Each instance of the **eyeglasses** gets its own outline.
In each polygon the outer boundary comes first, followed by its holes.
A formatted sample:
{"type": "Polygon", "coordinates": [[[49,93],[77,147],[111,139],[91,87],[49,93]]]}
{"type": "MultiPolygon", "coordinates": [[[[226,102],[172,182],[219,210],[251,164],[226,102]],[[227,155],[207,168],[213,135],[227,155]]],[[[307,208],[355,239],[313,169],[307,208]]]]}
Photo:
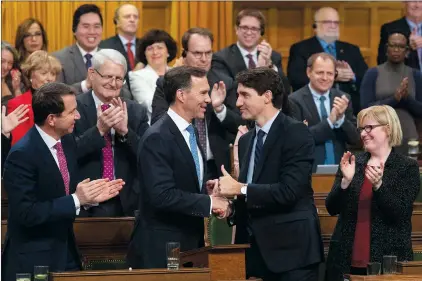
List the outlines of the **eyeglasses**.
{"type": "Polygon", "coordinates": [[[206,58],[208,59],[212,57],[213,53],[212,51],[204,52],[198,52],[186,51],[189,52],[197,59],[200,59],[205,55],[206,58]]]}
{"type": "Polygon", "coordinates": [[[388,125],[389,124],[380,124],[376,125],[367,125],[363,127],[359,127],[357,128],[360,134],[363,130],[368,133],[369,133],[375,128],[388,125]]]}
{"type": "Polygon", "coordinates": [[[392,44],[388,43],[387,42],[387,46],[390,48],[394,49],[403,50],[407,49],[407,45],[392,44]]]}
{"type": "Polygon", "coordinates": [[[126,80],[124,78],[116,76],[108,75],[103,75],[96,69],[94,69],[100,76],[103,79],[108,81],[108,83],[111,83],[113,80],[113,78],[116,82],[116,84],[120,85],[120,86],[126,83],[126,80]]]}
{"type": "Polygon", "coordinates": [[[320,23],[324,25],[330,25],[339,26],[340,22],[340,21],[324,20],[320,21],[317,21],[315,22],[320,23]]]}
{"type": "Polygon", "coordinates": [[[245,32],[251,31],[253,33],[259,33],[261,30],[261,28],[255,27],[242,26],[244,25],[240,26],[237,27],[241,30],[241,31],[247,33],[245,32]]]}
{"type": "Polygon", "coordinates": [[[31,37],[31,38],[34,37],[38,37],[42,36],[42,33],[40,32],[36,32],[34,33],[28,33],[23,36],[24,39],[31,37]]]}

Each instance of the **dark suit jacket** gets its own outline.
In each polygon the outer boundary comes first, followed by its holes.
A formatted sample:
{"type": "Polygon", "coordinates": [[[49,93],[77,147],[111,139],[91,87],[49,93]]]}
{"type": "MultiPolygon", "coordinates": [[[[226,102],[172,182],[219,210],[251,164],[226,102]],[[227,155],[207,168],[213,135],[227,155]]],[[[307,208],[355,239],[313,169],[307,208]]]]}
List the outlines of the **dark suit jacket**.
{"type": "MultiPolygon", "coordinates": [[[[388,42],[388,36],[395,32],[400,32],[404,34],[408,38],[410,37],[411,31],[405,17],[399,19],[382,25],[380,33],[380,40],[378,48],[377,64],[381,64],[387,61],[386,53],[386,45],[388,42]]],[[[420,71],[419,59],[418,54],[416,50],[409,49],[409,54],[405,60],[406,65],[407,65],[420,71]]]]}
{"type": "MultiPolygon", "coordinates": [[[[16,273],[32,273],[35,265],[48,265],[50,271],[64,271],[66,267],[68,251],[71,250],[76,260],[80,262],[79,256],[77,252],[73,230],[73,222],[76,216],[76,210],[74,201],[71,195],[66,195],[64,183],[59,169],[49,149],[34,126],[11,150],[5,164],[4,179],[4,185],[8,194],[9,208],[8,227],[2,260],[2,280],[11,281],[16,279],[16,273]]],[[[61,139],[67,162],[70,179],[70,193],[74,193],[78,182],[77,174],[77,164],[75,156],[76,147],[72,135],[67,135],[61,139]]]]}
{"type": "Polygon", "coordinates": [[[3,175],[4,168],[4,164],[7,156],[11,148],[12,137],[11,133],[9,138],[7,137],[2,133],[1,136],[1,175],[3,175]]]}
{"type": "MultiPolygon", "coordinates": [[[[223,81],[226,86],[226,98],[224,102],[227,109],[227,115],[223,122],[220,122],[216,116],[210,103],[207,108],[206,117],[210,148],[213,153],[219,175],[221,175],[221,166],[230,167],[230,151],[229,144],[233,143],[238,130],[238,126],[244,123],[236,106],[236,95],[237,85],[234,84],[233,80],[226,76],[221,75],[212,70],[210,70],[207,75],[208,80],[211,90],[213,85],[219,81],[223,81]]],[[[160,77],[157,81],[157,85],[152,102],[152,106],[151,125],[156,122],[165,114],[169,107],[163,92],[163,84],[164,78],[160,77]]]]}
{"type": "MultiPolygon", "coordinates": [[[[194,161],[189,148],[183,136],[174,122],[166,113],[161,119],[154,124],[145,134],[138,153],[138,168],[141,181],[141,194],[140,210],[130,244],[127,258],[129,266],[133,268],[166,268],[166,243],[170,241],[180,242],[182,252],[204,246],[204,217],[210,216],[210,197],[205,194],[205,176],[202,184],[201,191],[195,167],[194,161]]],[[[204,176],[206,167],[204,160],[204,176]]]]}
{"type": "MultiPolygon", "coordinates": [[[[314,138],[315,144],[315,158],[313,171],[316,170],[317,165],[324,164],[325,154],[325,142],[331,139],[334,145],[335,162],[339,163],[342,156],[346,149],[346,144],[356,145],[360,144],[360,135],[356,126],[356,119],[352,111],[351,104],[346,110],[344,123],[339,129],[331,129],[327,120],[321,120],[311,92],[308,85],[307,85],[299,90],[291,94],[289,98],[292,102],[296,104],[295,118],[300,121],[307,120],[308,122],[309,129],[314,138]]],[[[346,93],[337,90],[332,88],[330,92],[330,103],[332,108],[333,101],[335,97],[340,97],[346,93]]]]}
{"type": "MultiPolygon", "coordinates": [[[[380,188],[373,192],[371,208],[371,229],[370,262],[382,262],[383,255],[396,255],[399,261],[413,261],[413,255],[411,237],[412,227],[411,220],[414,202],[419,192],[420,184],[420,178],[418,165],[416,161],[396,152],[392,151],[386,161],[383,176],[383,182],[380,188]]],[[[343,281],[343,274],[350,272],[353,245],[357,219],[358,205],[361,188],[364,181],[365,167],[370,157],[370,153],[358,153],[356,157],[356,171],[352,181],[346,190],[341,190],[341,181],[343,176],[339,168],[333,187],[326,199],[326,207],[330,215],[338,215],[337,223],[331,239],[327,262],[327,280],[334,281],[343,281]]]]}
{"type": "MultiPolygon", "coordinates": [[[[287,73],[290,83],[294,91],[296,91],[309,83],[309,79],[306,74],[307,62],[308,58],[313,54],[323,52],[324,50],[317,38],[315,36],[291,45],[288,64],[287,73]]],[[[342,41],[335,41],[337,60],[342,60],[347,62],[351,67],[356,77],[356,81],[344,82],[338,82],[341,91],[348,93],[352,99],[352,103],[355,115],[359,112],[360,103],[359,102],[359,90],[362,79],[368,67],[362,55],[358,46],[342,41]]]]}
{"type": "MultiPolygon", "coordinates": [[[[127,55],[126,46],[123,46],[123,44],[118,35],[116,35],[101,41],[99,45],[99,48],[108,49],[113,49],[118,51],[123,55],[125,56],[127,62],[128,70],[128,71],[132,70],[130,66],[129,60],[127,55]]],[[[139,62],[137,59],[136,54],[136,50],[133,55],[134,55],[135,61],[135,65],[139,62]]],[[[135,49],[137,49],[138,44],[140,39],[136,37],[136,44],[135,49]]]]}
{"type": "MultiPolygon", "coordinates": [[[[236,243],[249,243],[247,229],[247,223],[248,219],[257,244],[268,269],[273,272],[278,273],[297,269],[323,261],[324,254],[318,217],[314,203],[311,182],[311,171],[313,159],[314,143],[312,136],[304,124],[287,116],[280,112],[272,125],[265,141],[252,183],[248,184],[246,202],[244,196],[240,196],[234,203],[235,212],[233,220],[236,225],[236,243]]],[[[247,177],[252,148],[257,130],[253,129],[239,139],[239,153],[240,167],[239,182],[247,182],[247,177]]]]}
{"type": "MultiPolygon", "coordinates": [[[[119,195],[120,201],[124,214],[114,214],[114,216],[119,216],[124,215],[129,216],[133,216],[138,205],[139,195],[139,180],[137,177],[138,172],[136,168],[136,156],[140,143],[140,139],[148,127],[148,118],[146,114],[146,110],[141,106],[133,101],[127,100],[128,120],[128,139],[124,144],[115,138],[114,147],[114,167],[115,177],[125,180],[125,185],[119,195]]],[[[78,146],[78,162],[80,169],[80,173],[83,178],[97,179],[102,177],[102,148],[105,147],[105,140],[100,134],[96,126],[97,120],[97,113],[94,100],[91,91],[77,96],[78,110],[81,116],[76,122],[74,132],[78,146]]],[[[96,207],[92,207],[88,212],[95,212],[96,207]]],[[[81,210],[81,214],[85,215],[85,210],[81,210]]]]}

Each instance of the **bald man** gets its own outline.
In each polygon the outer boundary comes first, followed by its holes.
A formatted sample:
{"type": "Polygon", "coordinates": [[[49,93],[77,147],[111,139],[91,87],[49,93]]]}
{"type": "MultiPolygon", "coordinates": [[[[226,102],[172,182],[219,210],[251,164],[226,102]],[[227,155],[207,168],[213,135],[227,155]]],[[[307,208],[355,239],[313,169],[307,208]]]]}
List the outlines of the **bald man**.
{"type": "Polygon", "coordinates": [[[289,81],[294,91],[298,90],[309,83],[309,79],[306,73],[307,63],[308,58],[313,54],[323,52],[329,53],[336,58],[337,62],[336,69],[338,73],[336,77],[334,87],[337,89],[350,94],[354,113],[356,114],[360,111],[359,90],[361,81],[368,67],[362,55],[358,46],[338,40],[340,35],[339,28],[340,21],[338,11],[330,7],[323,7],[316,11],[312,28],[314,29],[315,36],[291,45],[287,73],[289,81]]]}

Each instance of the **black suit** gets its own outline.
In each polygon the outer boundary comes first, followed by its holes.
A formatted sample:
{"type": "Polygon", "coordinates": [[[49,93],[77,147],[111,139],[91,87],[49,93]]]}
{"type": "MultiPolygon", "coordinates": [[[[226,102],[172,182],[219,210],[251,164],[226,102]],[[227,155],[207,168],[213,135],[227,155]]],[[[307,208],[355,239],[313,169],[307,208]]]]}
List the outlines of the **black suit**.
{"type": "MultiPolygon", "coordinates": [[[[342,41],[335,41],[336,51],[336,59],[345,61],[349,64],[356,76],[356,81],[344,82],[337,82],[340,90],[347,93],[351,96],[354,113],[356,114],[360,111],[359,92],[361,81],[368,67],[362,55],[358,46],[342,41]]],[[[323,52],[325,52],[318,39],[315,36],[291,45],[288,64],[287,73],[290,83],[294,91],[296,91],[310,82],[306,72],[308,58],[313,54],[323,52]]]]}
{"type": "MultiPolygon", "coordinates": [[[[246,243],[251,242],[251,250],[247,252],[247,270],[248,276],[262,277],[271,280],[316,280],[298,278],[294,274],[287,277],[288,272],[310,267],[317,271],[317,264],[323,261],[324,255],[318,216],[315,208],[311,183],[311,171],[313,159],[314,143],[312,136],[304,124],[287,116],[280,112],[274,121],[264,143],[261,154],[253,175],[252,183],[248,184],[246,197],[240,196],[234,203],[235,212],[233,220],[237,226],[236,233],[236,243],[246,243]]],[[[240,167],[239,182],[246,182],[256,130],[252,129],[239,139],[239,153],[240,167]]]]}
{"type": "MultiPolygon", "coordinates": [[[[231,167],[230,162],[230,151],[229,144],[233,143],[239,126],[243,123],[238,110],[236,107],[236,93],[237,87],[230,78],[219,74],[212,70],[210,70],[207,75],[208,80],[211,90],[214,84],[220,81],[225,83],[227,92],[224,103],[227,109],[226,118],[221,122],[217,118],[211,105],[208,105],[206,113],[206,118],[208,133],[208,137],[210,148],[214,156],[215,164],[217,169],[213,169],[217,174],[213,174],[214,177],[222,175],[220,168],[223,164],[226,168],[231,167]]],[[[164,78],[160,77],[157,81],[157,85],[152,102],[152,106],[151,125],[156,122],[165,114],[169,107],[163,92],[163,84],[164,78]]]]}
{"type": "MultiPolygon", "coordinates": [[[[309,129],[315,140],[315,158],[313,170],[315,172],[317,165],[324,164],[325,158],[325,141],[332,140],[334,148],[335,163],[339,163],[342,156],[346,149],[346,144],[356,145],[360,144],[360,136],[356,126],[356,119],[352,111],[351,104],[346,110],[344,123],[339,129],[331,129],[327,120],[321,120],[313,97],[308,85],[290,95],[290,101],[296,105],[294,114],[296,119],[302,121],[307,119],[309,128],[309,129]]],[[[332,88],[330,92],[330,107],[331,109],[335,97],[340,97],[346,93],[337,90],[332,88]]]]}
{"type": "MultiPolygon", "coordinates": [[[[205,194],[205,176],[200,187],[192,154],[182,134],[170,116],[166,114],[146,132],[138,154],[138,171],[141,181],[141,194],[140,210],[130,244],[127,259],[128,265],[134,268],[166,268],[166,243],[171,241],[180,242],[182,252],[204,246],[204,218],[210,215],[210,207],[211,201],[209,196],[205,194]]],[[[204,161],[204,175],[206,174],[204,161]]]]}
{"type": "MultiPolygon", "coordinates": [[[[138,207],[139,191],[139,181],[137,177],[136,160],[136,156],[142,136],[148,127],[148,119],[145,108],[132,101],[127,100],[128,120],[128,138],[126,142],[122,142],[116,137],[113,145],[114,157],[114,170],[115,178],[120,178],[125,181],[125,185],[118,196],[100,204],[87,210],[81,210],[81,216],[134,216],[134,210],[138,207]]],[[[81,116],[76,122],[74,132],[78,145],[78,163],[80,167],[80,172],[83,178],[97,179],[102,177],[102,148],[105,147],[105,140],[100,134],[96,126],[97,120],[97,111],[91,91],[77,96],[77,108],[81,116]]]]}
{"type": "MultiPolygon", "coordinates": [[[[411,34],[410,26],[409,26],[405,17],[399,19],[382,25],[380,33],[380,41],[378,49],[377,64],[381,64],[387,61],[386,52],[387,52],[386,45],[388,42],[388,36],[395,32],[400,32],[404,34],[408,39],[411,34]]],[[[409,49],[409,53],[405,60],[405,64],[420,71],[419,59],[418,54],[416,50],[409,49]]]]}
{"type": "MultiPolygon", "coordinates": [[[[16,281],[16,273],[32,273],[35,265],[49,266],[50,272],[63,271],[76,268],[68,266],[71,264],[80,269],[81,265],[73,230],[73,223],[76,216],[76,210],[74,201],[71,195],[66,195],[64,182],[58,166],[51,152],[35,127],[33,127],[18,143],[13,146],[5,163],[4,178],[4,185],[7,191],[9,203],[8,227],[2,257],[2,280],[9,281],[16,281]]],[[[74,193],[78,182],[76,156],[76,145],[72,136],[68,135],[61,139],[62,146],[66,157],[68,170],[70,178],[70,184],[69,188],[70,194],[74,193]]]]}

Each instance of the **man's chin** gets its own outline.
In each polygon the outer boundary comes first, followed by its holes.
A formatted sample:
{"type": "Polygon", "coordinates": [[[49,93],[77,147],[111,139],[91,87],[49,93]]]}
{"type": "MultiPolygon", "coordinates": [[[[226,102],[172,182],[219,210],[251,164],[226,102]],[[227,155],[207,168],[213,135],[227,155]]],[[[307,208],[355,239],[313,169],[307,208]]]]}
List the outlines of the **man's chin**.
{"type": "Polygon", "coordinates": [[[323,39],[326,43],[330,44],[338,40],[339,39],[339,35],[333,35],[331,36],[322,36],[321,39],[323,39]]]}

